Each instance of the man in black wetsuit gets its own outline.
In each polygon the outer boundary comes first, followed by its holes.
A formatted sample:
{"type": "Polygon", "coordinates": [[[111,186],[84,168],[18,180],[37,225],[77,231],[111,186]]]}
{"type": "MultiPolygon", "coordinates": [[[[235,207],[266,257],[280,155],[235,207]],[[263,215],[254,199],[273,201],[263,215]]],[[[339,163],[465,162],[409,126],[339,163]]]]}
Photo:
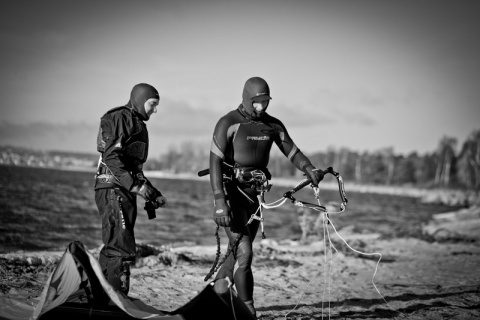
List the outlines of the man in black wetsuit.
{"type": "Polygon", "coordinates": [[[283,123],[265,112],[271,99],[269,86],[263,78],[254,77],[247,80],[243,89],[242,102],[238,108],[228,113],[217,122],[212,139],[210,157],[210,180],[214,197],[214,211],[213,218],[218,225],[224,227],[231,246],[240,234],[238,245],[229,256],[216,275],[214,287],[218,294],[225,292],[227,283],[225,277],[235,284],[239,296],[247,305],[254,315],[253,296],[254,281],[251,266],[253,256],[252,245],[259,226],[259,220],[254,220],[247,225],[249,219],[259,206],[259,202],[257,198],[258,192],[254,184],[259,183],[259,177],[270,180],[270,175],[267,169],[271,148],[274,142],[281,151],[297,168],[305,173],[316,187],[323,178],[323,171],[315,169],[309,160],[297,147],[290,137],[283,123]],[[223,175],[228,173],[230,166],[233,172],[231,181],[224,182],[223,175]],[[252,179],[253,172],[256,178],[252,179]]]}
{"type": "Polygon", "coordinates": [[[166,199],[150,182],[143,174],[143,165],[147,158],[149,142],[147,128],[145,123],[156,110],[160,98],[156,89],[150,85],[143,83],[134,86],[131,92],[130,99],[126,105],[111,109],[102,116],[97,141],[97,149],[101,154],[95,178],[95,199],[102,221],[102,238],[104,245],[100,253],[99,262],[107,281],[117,290],[125,294],[129,292],[130,264],[135,260],[136,250],[134,227],[137,215],[137,195],[141,196],[146,202],[146,208],[153,210],[166,204],[166,199]]]}

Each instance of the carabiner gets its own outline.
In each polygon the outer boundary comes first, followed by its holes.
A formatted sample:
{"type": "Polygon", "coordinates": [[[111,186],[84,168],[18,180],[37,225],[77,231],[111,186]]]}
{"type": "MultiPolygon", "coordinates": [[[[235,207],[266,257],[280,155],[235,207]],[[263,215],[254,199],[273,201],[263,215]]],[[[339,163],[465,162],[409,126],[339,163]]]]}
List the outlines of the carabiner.
{"type": "Polygon", "coordinates": [[[261,222],[265,221],[264,220],[264,218],[262,217],[257,216],[256,214],[252,214],[246,225],[250,224],[253,220],[257,220],[261,222]]]}

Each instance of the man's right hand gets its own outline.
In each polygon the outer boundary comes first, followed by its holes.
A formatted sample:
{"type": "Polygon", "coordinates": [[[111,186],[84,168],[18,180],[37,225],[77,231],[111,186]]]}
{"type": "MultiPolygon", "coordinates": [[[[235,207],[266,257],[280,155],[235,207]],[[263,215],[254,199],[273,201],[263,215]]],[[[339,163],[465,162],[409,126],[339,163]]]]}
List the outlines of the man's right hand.
{"type": "Polygon", "coordinates": [[[214,211],[213,218],[216,224],[223,227],[227,227],[230,226],[231,217],[230,216],[230,209],[225,200],[226,199],[216,199],[214,203],[214,211]]]}
{"type": "Polygon", "coordinates": [[[132,187],[130,191],[140,196],[146,200],[147,201],[153,201],[156,199],[157,195],[157,191],[151,186],[143,181],[137,181],[132,187]]]}

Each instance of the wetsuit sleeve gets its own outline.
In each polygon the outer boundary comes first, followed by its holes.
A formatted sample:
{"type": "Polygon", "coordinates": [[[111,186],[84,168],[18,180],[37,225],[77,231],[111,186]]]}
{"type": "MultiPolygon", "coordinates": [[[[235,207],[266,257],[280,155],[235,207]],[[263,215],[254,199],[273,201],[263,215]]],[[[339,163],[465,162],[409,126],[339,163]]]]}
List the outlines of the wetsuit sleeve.
{"type": "Polygon", "coordinates": [[[134,180],[124,162],[122,161],[123,155],[123,149],[125,142],[129,136],[133,125],[121,112],[110,116],[102,117],[101,121],[102,137],[105,142],[105,150],[103,154],[103,161],[114,176],[119,184],[130,191],[133,184],[134,180]]]}
{"type": "Polygon", "coordinates": [[[223,188],[223,179],[222,164],[225,159],[225,153],[227,148],[228,140],[227,134],[228,128],[228,122],[225,118],[221,118],[216,125],[211,143],[210,154],[210,161],[209,165],[210,177],[210,181],[213,193],[215,199],[225,198],[225,194],[223,188]]]}
{"type": "Polygon", "coordinates": [[[310,161],[300,150],[295,144],[289,135],[284,125],[278,119],[275,125],[277,134],[275,141],[277,145],[283,154],[294,164],[296,168],[302,171],[309,165],[312,165],[310,161]]]}
{"type": "Polygon", "coordinates": [[[143,164],[138,167],[136,173],[138,181],[139,180],[144,180],[149,186],[155,190],[156,196],[156,197],[163,196],[163,194],[155,187],[153,185],[150,180],[146,177],[145,176],[143,170],[143,164]]]}

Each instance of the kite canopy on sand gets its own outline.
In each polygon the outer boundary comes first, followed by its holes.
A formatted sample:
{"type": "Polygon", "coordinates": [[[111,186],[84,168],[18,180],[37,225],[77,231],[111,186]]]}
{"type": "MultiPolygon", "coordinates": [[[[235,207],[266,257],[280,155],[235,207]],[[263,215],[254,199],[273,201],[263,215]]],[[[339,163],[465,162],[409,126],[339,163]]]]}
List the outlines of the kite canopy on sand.
{"type": "Polygon", "coordinates": [[[247,319],[254,319],[247,307],[232,288],[224,295],[216,294],[211,285],[207,285],[198,295],[181,307],[173,311],[167,311],[159,310],[144,303],[140,300],[131,298],[115,291],[105,279],[98,262],[79,240],[69,243],[64,254],[49,277],[36,305],[29,304],[6,297],[0,297],[0,319],[13,320],[43,320],[64,318],[69,320],[82,319],[159,319],[163,320],[192,319],[247,319]]]}

